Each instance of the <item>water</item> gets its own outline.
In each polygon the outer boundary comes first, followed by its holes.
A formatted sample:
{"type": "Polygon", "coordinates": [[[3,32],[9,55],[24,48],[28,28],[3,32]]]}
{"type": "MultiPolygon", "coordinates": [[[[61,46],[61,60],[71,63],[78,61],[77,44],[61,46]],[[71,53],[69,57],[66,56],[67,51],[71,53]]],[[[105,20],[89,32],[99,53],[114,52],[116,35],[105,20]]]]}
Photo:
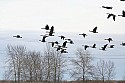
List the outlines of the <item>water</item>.
{"type": "MultiPolygon", "coordinates": [[[[75,54],[76,49],[79,48],[83,48],[82,44],[83,45],[93,45],[95,43],[97,44],[97,48],[93,49],[94,48],[89,48],[87,49],[90,53],[93,58],[94,56],[94,64],[101,59],[106,60],[110,60],[114,62],[116,69],[116,78],[114,78],[119,80],[122,79],[125,71],[124,62],[125,64],[125,47],[121,46],[120,44],[123,42],[125,42],[125,34],[104,34],[96,33],[98,34],[91,33],[87,33],[88,36],[85,38],[84,39],[81,35],[77,35],[80,33],[61,32],[57,32],[56,31],[55,36],[46,38],[46,41],[58,41],[62,44],[64,41],[65,40],[61,40],[58,36],[63,35],[67,38],[71,38],[74,42],[74,44],[67,44],[68,49],[67,47],[68,54],[65,54],[66,57],[70,57],[66,59],[69,60],[76,57],[75,54]],[[107,48],[106,51],[98,50],[105,44],[109,44],[107,41],[103,39],[108,38],[110,37],[114,39],[113,40],[110,44],[113,44],[115,45],[115,48],[107,48]]],[[[3,75],[5,66],[6,56],[6,49],[7,45],[22,45],[26,46],[28,50],[42,51],[45,48],[46,44],[39,41],[39,40],[43,38],[40,35],[46,34],[44,30],[40,30],[38,31],[0,31],[0,56],[1,54],[0,63],[0,79],[3,79],[3,75]],[[20,39],[14,38],[13,36],[19,34],[24,38],[20,39]]],[[[64,77],[64,79],[68,80],[70,79],[67,73],[64,77]]]]}

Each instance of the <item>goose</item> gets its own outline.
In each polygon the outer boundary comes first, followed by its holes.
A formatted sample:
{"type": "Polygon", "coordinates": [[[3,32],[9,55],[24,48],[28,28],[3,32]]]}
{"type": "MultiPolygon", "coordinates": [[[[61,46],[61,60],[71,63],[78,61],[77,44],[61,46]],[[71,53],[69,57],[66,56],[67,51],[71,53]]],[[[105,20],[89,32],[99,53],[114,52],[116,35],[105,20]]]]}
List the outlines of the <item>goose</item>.
{"type": "Polygon", "coordinates": [[[97,25],[91,32],[89,29],[89,32],[98,33],[97,30],[97,25]]]}
{"type": "Polygon", "coordinates": [[[107,44],[105,44],[104,47],[105,48],[109,45],[107,44]]]}
{"type": "Polygon", "coordinates": [[[54,26],[52,26],[50,30],[50,32],[54,33],[54,26]]]}
{"type": "Polygon", "coordinates": [[[105,51],[107,49],[103,47],[100,47],[103,49],[99,49],[105,51]]]}
{"type": "Polygon", "coordinates": [[[81,45],[84,46],[85,51],[89,46],[87,45],[81,45]]]}
{"type": "Polygon", "coordinates": [[[46,28],[40,28],[42,29],[49,30],[49,25],[48,24],[44,27],[46,28]]]}
{"type": "Polygon", "coordinates": [[[70,44],[74,44],[74,43],[71,39],[69,42],[70,44]]]}
{"type": "Polygon", "coordinates": [[[96,48],[96,44],[93,44],[94,45],[89,47],[93,48],[96,48]]]}
{"type": "Polygon", "coordinates": [[[120,16],[125,17],[125,11],[123,9],[122,14],[123,15],[117,15],[120,16]]]}
{"type": "Polygon", "coordinates": [[[18,38],[23,38],[19,35],[15,35],[17,36],[12,36],[18,38]]]}
{"type": "Polygon", "coordinates": [[[62,46],[58,45],[57,47],[53,47],[58,49],[55,51],[60,51],[58,50],[62,49],[62,46]]]}
{"type": "Polygon", "coordinates": [[[83,35],[84,38],[88,35],[84,33],[78,35],[83,35]]]}
{"type": "Polygon", "coordinates": [[[70,39],[64,39],[70,41],[72,40],[70,39]]]}
{"type": "Polygon", "coordinates": [[[55,36],[53,35],[54,31],[54,26],[52,26],[49,32],[49,36],[55,36]]]}
{"type": "Polygon", "coordinates": [[[65,51],[67,49],[61,49],[61,51],[59,52],[63,53],[67,53],[69,52],[65,51]]]}
{"type": "Polygon", "coordinates": [[[57,41],[53,42],[58,45],[59,44],[61,44],[57,41]]]}
{"type": "Polygon", "coordinates": [[[113,7],[106,6],[102,6],[102,8],[108,9],[112,9],[113,7]]]}
{"type": "Polygon", "coordinates": [[[125,43],[123,42],[119,45],[125,46],[125,43]]]}
{"type": "Polygon", "coordinates": [[[63,43],[62,47],[64,48],[68,48],[66,47],[67,41],[66,41],[64,42],[63,43]]]}
{"type": "Polygon", "coordinates": [[[115,45],[110,45],[109,48],[114,48],[115,45]]]}
{"type": "Polygon", "coordinates": [[[110,44],[111,41],[113,41],[112,38],[107,38],[109,39],[105,39],[103,40],[108,40],[110,44]]]}
{"type": "Polygon", "coordinates": [[[62,37],[60,38],[64,40],[65,38],[66,37],[62,35],[57,37],[62,37]]]}
{"type": "Polygon", "coordinates": [[[49,34],[49,36],[54,36],[52,31],[50,31],[49,34]]]}
{"type": "Polygon", "coordinates": [[[43,35],[43,36],[42,40],[40,40],[38,41],[45,42],[47,41],[45,41],[46,37],[49,37],[47,35],[43,35]]]}
{"type": "Polygon", "coordinates": [[[105,51],[107,46],[109,45],[107,44],[106,44],[102,47],[101,47],[100,51],[101,50],[105,51]]]}
{"type": "Polygon", "coordinates": [[[108,19],[112,16],[114,21],[115,21],[116,15],[111,13],[107,13],[108,15],[107,19],[108,19]]]}
{"type": "Polygon", "coordinates": [[[52,47],[54,47],[55,42],[49,42],[47,43],[51,43],[52,47]]]}
{"type": "Polygon", "coordinates": [[[74,42],[70,39],[64,39],[70,41],[66,43],[74,44],[74,42]]]}

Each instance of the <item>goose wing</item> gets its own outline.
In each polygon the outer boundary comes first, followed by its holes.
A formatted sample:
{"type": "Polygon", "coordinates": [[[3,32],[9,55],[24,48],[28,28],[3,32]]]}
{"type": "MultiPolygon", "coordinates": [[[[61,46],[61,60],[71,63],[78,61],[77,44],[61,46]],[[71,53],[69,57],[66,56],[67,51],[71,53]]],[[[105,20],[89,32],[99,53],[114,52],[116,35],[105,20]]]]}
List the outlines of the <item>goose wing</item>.
{"type": "Polygon", "coordinates": [[[93,32],[96,32],[97,28],[96,26],[93,30],[93,32]]]}
{"type": "Polygon", "coordinates": [[[107,20],[108,19],[112,16],[112,14],[108,14],[107,20]]]}
{"type": "Polygon", "coordinates": [[[114,14],[113,17],[114,22],[116,17],[114,14]]]}

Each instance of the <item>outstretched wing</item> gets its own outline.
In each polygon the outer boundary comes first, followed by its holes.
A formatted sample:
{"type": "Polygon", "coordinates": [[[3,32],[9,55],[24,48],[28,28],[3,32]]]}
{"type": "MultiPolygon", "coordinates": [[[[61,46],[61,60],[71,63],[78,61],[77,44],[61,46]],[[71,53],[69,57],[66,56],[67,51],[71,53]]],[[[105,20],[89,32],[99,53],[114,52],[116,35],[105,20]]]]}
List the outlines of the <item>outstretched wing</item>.
{"type": "Polygon", "coordinates": [[[54,26],[52,26],[50,30],[50,32],[52,32],[53,34],[54,30],[54,26]]]}
{"type": "Polygon", "coordinates": [[[107,20],[108,19],[112,16],[112,14],[108,14],[107,20]]]}
{"type": "Polygon", "coordinates": [[[97,28],[96,26],[93,30],[93,32],[96,32],[97,28]]]}
{"type": "Polygon", "coordinates": [[[46,25],[45,28],[47,30],[49,30],[49,25],[46,25]]]}
{"type": "Polygon", "coordinates": [[[125,13],[124,9],[122,12],[123,16],[125,13]]]}
{"type": "Polygon", "coordinates": [[[116,17],[114,14],[113,17],[114,22],[116,17]]]}

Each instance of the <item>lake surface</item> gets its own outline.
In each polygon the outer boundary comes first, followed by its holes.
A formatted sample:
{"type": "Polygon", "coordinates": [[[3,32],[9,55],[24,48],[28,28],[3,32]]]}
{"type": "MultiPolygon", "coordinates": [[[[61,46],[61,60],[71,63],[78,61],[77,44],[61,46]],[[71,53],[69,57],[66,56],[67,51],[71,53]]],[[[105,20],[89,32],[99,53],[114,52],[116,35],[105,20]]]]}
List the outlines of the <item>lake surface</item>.
{"type": "MultiPolygon", "coordinates": [[[[46,41],[59,41],[61,45],[64,41],[65,40],[61,40],[58,36],[63,35],[67,38],[71,38],[73,40],[74,44],[67,44],[67,49],[68,53],[67,54],[63,54],[67,57],[71,57],[67,59],[69,60],[76,57],[75,52],[77,48],[83,48],[82,44],[83,45],[90,45],[90,46],[94,44],[95,43],[97,44],[97,48],[93,49],[94,48],[88,48],[87,51],[89,51],[91,55],[91,56],[95,58],[93,63],[96,64],[96,62],[100,60],[100,59],[105,60],[110,60],[114,62],[116,69],[116,77],[115,79],[121,80],[123,77],[125,70],[125,65],[124,67],[125,61],[125,45],[124,47],[120,45],[123,42],[125,42],[125,34],[107,34],[95,33],[97,34],[91,33],[87,33],[88,36],[85,38],[84,38],[80,35],[79,34],[81,33],[60,32],[56,32],[54,36],[46,38],[46,41]],[[113,44],[116,46],[113,48],[107,48],[106,51],[99,50],[104,44],[109,44],[109,45],[113,44]],[[114,40],[110,43],[103,39],[109,38],[110,37],[114,40]]],[[[44,29],[39,31],[0,31],[0,57],[0,79],[3,79],[3,75],[5,67],[6,55],[6,49],[7,45],[22,45],[26,46],[28,50],[42,51],[45,47],[47,42],[45,43],[38,41],[43,38],[39,35],[44,35],[45,33],[44,29]],[[20,39],[14,38],[13,36],[18,34],[20,35],[24,38],[20,39]]],[[[64,79],[68,80],[70,79],[68,75],[69,74],[65,74],[65,78],[64,79]]]]}

